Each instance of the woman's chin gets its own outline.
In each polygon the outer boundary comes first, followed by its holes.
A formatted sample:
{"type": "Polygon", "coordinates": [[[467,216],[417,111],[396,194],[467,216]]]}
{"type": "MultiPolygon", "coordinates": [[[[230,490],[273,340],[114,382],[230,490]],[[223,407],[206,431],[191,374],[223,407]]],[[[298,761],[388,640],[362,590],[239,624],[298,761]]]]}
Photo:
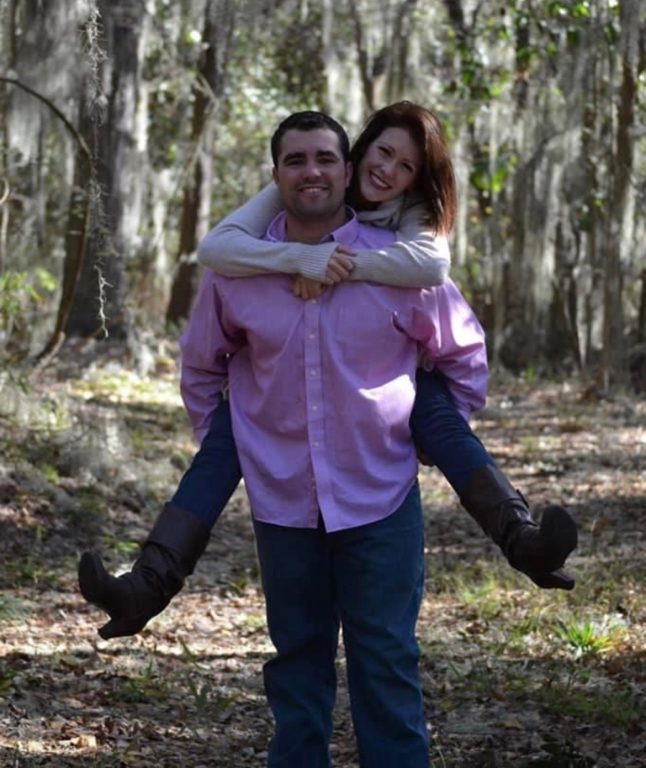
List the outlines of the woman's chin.
{"type": "Polygon", "coordinates": [[[370,205],[376,206],[391,199],[388,195],[381,192],[372,188],[365,189],[361,188],[361,196],[366,203],[370,205]]]}

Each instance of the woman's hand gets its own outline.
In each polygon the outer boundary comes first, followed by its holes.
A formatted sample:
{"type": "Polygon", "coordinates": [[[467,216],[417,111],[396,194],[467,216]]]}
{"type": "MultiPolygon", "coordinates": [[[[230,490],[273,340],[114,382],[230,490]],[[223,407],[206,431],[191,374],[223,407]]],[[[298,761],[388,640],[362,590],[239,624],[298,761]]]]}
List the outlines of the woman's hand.
{"type": "Polygon", "coordinates": [[[357,253],[347,246],[339,244],[331,255],[326,268],[325,282],[321,282],[298,275],[294,279],[292,285],[292,291],[295,296],[304,300],[316,299],[323,293],[327,286],[337,284],[347,279],[354,268],[352,257],[357,253]]]}
{"type": "Polygon", "coordinates": [[[357,253],[347,246],[339,244],[331,256],[327,264],[325,277],[327,282],[331,284],[335,284],[347,279],[354,268],[352,257],[357,253]]]}
{"type": "Polygon", "coordinates": [[[298,298],[305,300],[314,299],[320,297],[327,287],[327,284],[298,275],[294,279],[292,283],[292,293],[298,298]]]}

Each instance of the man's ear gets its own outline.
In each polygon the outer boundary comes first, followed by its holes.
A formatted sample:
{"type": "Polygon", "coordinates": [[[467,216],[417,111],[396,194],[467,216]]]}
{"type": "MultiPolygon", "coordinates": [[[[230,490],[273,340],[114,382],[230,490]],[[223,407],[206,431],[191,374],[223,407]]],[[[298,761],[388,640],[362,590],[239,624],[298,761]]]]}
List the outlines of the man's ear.
{"type": "Polygon", "coordinates": [[[352,178],[353,172],[353,163],[348,161],[346,164],[346,190],[349,186],[352,178]]]}
{"type": "Polygon", "coordinates": [[[276,183],[277,185],[278,181],[278,171],[276,167],[277,166],[273,166],[272,171],[272,178],[275,184],[276,183]]]}

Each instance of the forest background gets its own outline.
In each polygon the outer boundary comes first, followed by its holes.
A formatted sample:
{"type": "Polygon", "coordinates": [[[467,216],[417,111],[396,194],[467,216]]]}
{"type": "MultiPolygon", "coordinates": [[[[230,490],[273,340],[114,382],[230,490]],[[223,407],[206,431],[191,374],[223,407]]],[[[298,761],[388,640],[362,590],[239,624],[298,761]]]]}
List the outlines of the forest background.
{"type": "MultiPolygon", "coordinates": [[[[199,279],[195,246],[211,226],[270,180],[269,136],[280,119],[297,108],[329,109],[356,136],[370,111],[400,98],[419,101],[440,115],[452,148],[459,185],[459,218],[452,239],[452,274],[485,325],[493,373],[488,406],[473,419],[474,430],[535,508],[548,502],[566,505],[579,523],[579,546],[569,563],[578,583],[570,594],[538,590],[509,566],[464,511],[436,469],[420,468],[427,537],[427,588],[418,627],[423,682],[434,745],[432,768],[642,768],[646,751],[646,563],[644,552],[646,501],[646,3],[636,0],[0,0],[0,766],[260,768],[273,727],[262,689],[262,664],[271,656],[246,494],[241,486],[219,521],[205,555],[180,596],[136,638],[104,642],[95,634],[102,616],[77,593],[76,570],[80,551],[100,549],[111,572],[128,568],[195,450],[178,392],[178,339],[199,279]]],[[[354,768],[358,762],[342,673],[332,755],[338,768],[354,768]]]]}
{"type": "Polygon", "coordinates": [[[129,339],[142,365],[144,337],[178,329],[186,318],[197,282],[196,245],[208,228],[270,180],[267,140],[280,118],[300,107],[329,110],[356,136],[367,114],[385,104],[405,97],[431,107],[443,120],[455,160],[460,192],[460,215],[452,243],[453,274],[486,327],[492,360],[514,371],[579,373],[602,389],[623,386],[646,387],[646,140],[644,92],[646,85],[645,9],[640,0],[514,0],[507,2],[384,0],[207,0],[120,0],[108,1],[6,0],[0,6],[0,353],[6,361],[49,355],[70,337],[129,339]]]}

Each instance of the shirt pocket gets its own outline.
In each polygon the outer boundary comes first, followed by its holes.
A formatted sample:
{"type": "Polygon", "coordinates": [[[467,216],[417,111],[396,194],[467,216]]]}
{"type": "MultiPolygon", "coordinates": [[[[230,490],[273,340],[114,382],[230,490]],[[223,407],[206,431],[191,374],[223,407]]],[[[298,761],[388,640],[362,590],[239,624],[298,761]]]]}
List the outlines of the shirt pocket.
{"type": "Polygon", "coordinates": [[[334,319],[331,340],[335,348],[338,359],[357,374],[376,376],[381,379],[385,376],[397,376],[405,371],[409,362],[409,357],[416,360],[416,344],[401,329],[398,319],[398,311],[390,305],[373,302],[349,302],[339,308],[334,319]]]}

